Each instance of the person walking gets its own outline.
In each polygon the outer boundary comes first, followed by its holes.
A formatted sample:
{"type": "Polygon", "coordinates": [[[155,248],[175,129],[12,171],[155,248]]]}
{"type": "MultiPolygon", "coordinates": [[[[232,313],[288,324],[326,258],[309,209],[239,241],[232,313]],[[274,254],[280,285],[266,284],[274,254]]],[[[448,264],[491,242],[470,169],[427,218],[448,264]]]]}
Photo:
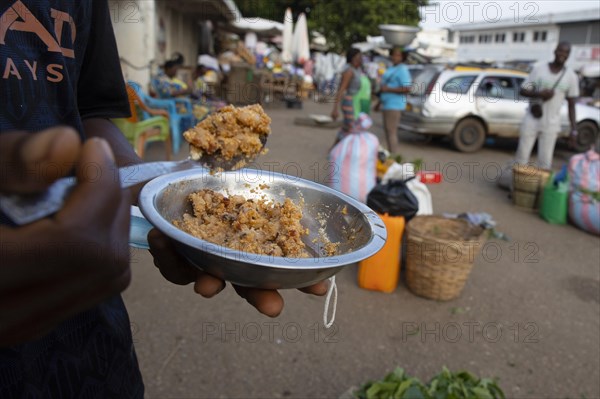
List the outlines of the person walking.
{"type": "Polygon", "coordinates": [[[519,164],[528,164],[535,141],[538,140],[538,167],[545,169],[551,169],[556,140],[561,129],[560,110],[564,100],[567,99],[571,131],[569,139],[572,146],[575,142],[577,134],[576,123],[575,101],[579,94],[579,85],[576,73],[565,65],[571,50],[571,45],[567,42],[560,42],[554,52],[554,60],[549,63],[540,64],[533,68],[528,77],[522,85],[520,92],[521,95],[530,99],[530,106],[521,124],[519,142],[514,161],[519,164]]]}
{"type": "Polygon", "coordinates": [[[382,107],[383,119],[389,153],[396,154],[399,152],[399,145],[397,133],[399,121],[401,117],[401,113],[406,107],[406,96],[411,90],[411,77],[408,69],[403,63],[403,53],[401,48],[395,47],[391,50],[390,57],[393,65],[385,71],[382,77],[382,83],[380,93],[380,99],[382,107]]]}
{"type": "Polygon", "coordinates": [[[346,54],[347,64],[342,74],[341,81],[336,97],[331,115],[334,122],[338,118],[340,105],[343,115],[343,121],[342,126],[336,138],[334,145],[347,135],[353,131],[355,118],[354,96],[358,94],[361,89],[362,79],[363,74],[362,69],[362,53],[357,48],[350,48],[346,54]]]}

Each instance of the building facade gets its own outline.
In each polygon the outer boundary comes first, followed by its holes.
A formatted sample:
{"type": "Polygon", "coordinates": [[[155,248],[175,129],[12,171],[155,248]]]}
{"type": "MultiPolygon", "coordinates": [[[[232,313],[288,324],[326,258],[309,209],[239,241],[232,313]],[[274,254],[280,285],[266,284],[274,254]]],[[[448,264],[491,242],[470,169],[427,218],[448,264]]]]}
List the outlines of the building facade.
{"type": "Polygon", "coordinates": [[[511,61],[551,61],[553,57],[553,52],[559,42],[568,40],[572,45],[572,52],[567,64],[577,70],[587,64],[600,62],[600,7],[589,10],[540,16],[517,23],[511,20],[483,23],[475,23],[464,25],[456,25],[451,28],[453,32],[453,40],[457,45],[457,62],[495,62],[499,63],[511,61]]]}
{"type": "Polygon", "coordinates": [[[163,62],[177,52],[185,57],[185,66],[193,67],[197,64],[197,60],[201,48],[210,48],[211,26],[228,23],[240,18],[240,13],[232,0],[189,0],[181,1],[159,0],[109,0],[109,6],[125,79],[136,81],[146,88],[152,76],[163,62]]]}

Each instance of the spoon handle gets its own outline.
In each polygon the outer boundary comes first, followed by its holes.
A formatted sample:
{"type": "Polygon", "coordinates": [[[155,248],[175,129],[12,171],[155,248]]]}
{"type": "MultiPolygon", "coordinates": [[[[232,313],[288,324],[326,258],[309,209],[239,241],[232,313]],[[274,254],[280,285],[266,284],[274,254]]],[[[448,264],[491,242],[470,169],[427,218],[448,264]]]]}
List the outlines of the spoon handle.
{"type": "MultiPolygon", "coordinates": [[[[6,195],[0,194],[0,210],[16,224],[21,225],[30,223],[53,214],[62,208],[64,202],[71,190],[76,184],[76,177],[67,177],[58,180],[51,185],[44,193],[26,196],[18,195],[6,195]]],[[[182,161],[160,162],[143,163],[119,168],[119,180],[122,188],[127,188],[150,180],[156,177],[172,172],[189,169],[195,167],[200,167],[196,163],[190,160],[182,161]]]]}

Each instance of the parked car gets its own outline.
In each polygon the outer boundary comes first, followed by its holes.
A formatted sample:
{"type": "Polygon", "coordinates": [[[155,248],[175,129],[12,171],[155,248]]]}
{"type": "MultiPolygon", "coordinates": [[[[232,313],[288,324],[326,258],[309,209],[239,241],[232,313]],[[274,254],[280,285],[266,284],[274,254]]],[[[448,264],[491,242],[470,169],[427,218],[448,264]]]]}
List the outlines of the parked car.
{"type": "MultiPolygon", "coordinates": [[[[440,70],[437,66],[424,69],[415,79],[412,93],[408,97],[407,108],[400,122],[401,129],[431,137],[450,136],[455,148],[463,152],[475,152],[483,146],[487,137],[493,136],[512,138],[518,138],[520,123],[528,109],[528,99],[519,94],[521,85],[528,75],[520,71],[497,69],[484,69],[473,67],[458,67],[440,70]]],[[[600,109],[584,104],[576,103],[577,128],[579,133],[575,150],[585,151],[597,140],[600,123],[600,109]]],[[[562,130],[558,137],[568,137],[570,130],[567,101],[561,108],[561,120],[562,130]]]]}

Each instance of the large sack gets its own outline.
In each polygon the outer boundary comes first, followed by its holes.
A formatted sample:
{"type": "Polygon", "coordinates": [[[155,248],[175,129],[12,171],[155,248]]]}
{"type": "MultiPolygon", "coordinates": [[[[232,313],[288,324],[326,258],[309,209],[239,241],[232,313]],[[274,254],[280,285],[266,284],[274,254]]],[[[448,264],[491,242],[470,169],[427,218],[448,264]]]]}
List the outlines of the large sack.
{"type": "Polygon", "coordinates": [[[600,235],[600,155],[591,149],[590,151],[572,156],[569,162],[569,179],[571,183],[569,197],[569,215],[572,222],[580,228],[593,234],[600,235]]]}
{"type": "Polygon", "coordinates": [[[329,160],[333,165],[333,172],[328,183],[330,187],[346,194],[362,202],[366,202],[367,195],[376,184],[376,164],[379,145],[379,140],[374,134],[367,132],[349,134],[334,146],[329,155],[329,160]]]}

